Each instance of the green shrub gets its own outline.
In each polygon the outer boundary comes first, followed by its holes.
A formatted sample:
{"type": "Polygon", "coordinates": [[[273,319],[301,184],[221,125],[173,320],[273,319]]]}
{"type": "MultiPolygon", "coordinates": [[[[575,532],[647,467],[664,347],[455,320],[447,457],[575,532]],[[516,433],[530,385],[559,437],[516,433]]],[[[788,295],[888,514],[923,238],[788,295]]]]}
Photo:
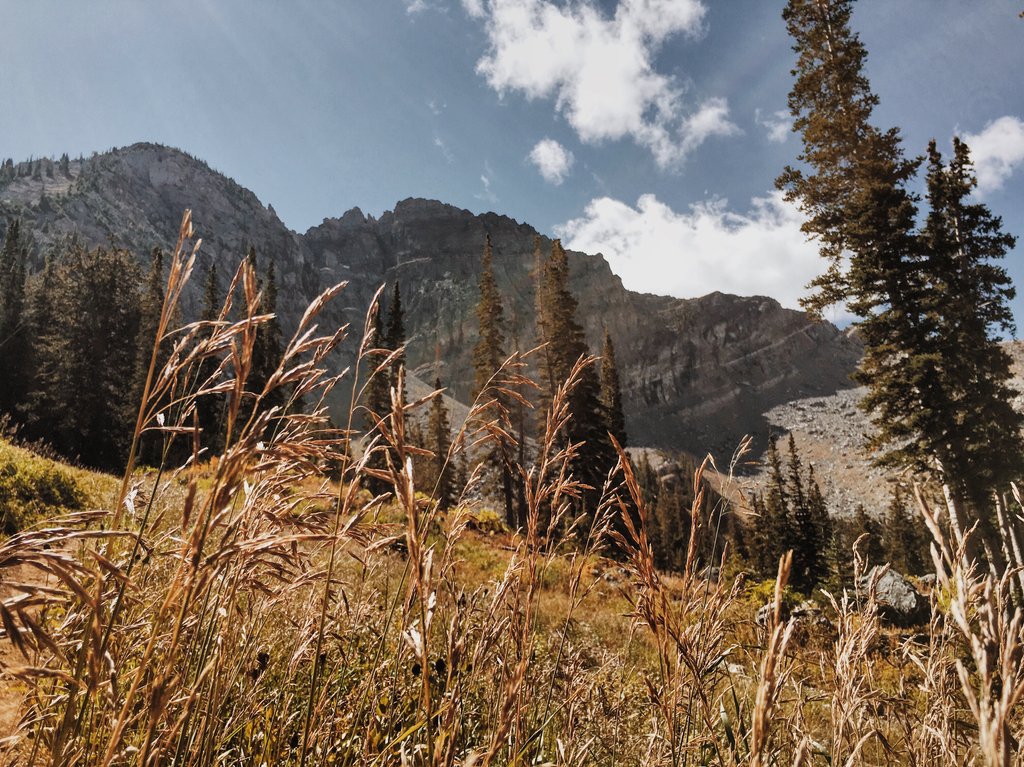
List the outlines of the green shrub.
{"type": "Polygon", "coordinates": [[[87,496],[73,476],[45,459],[32,456],[20,451],[0,451],[0,533],[10,535],[41,518],[64,511],[83,508],[87,496]]]}

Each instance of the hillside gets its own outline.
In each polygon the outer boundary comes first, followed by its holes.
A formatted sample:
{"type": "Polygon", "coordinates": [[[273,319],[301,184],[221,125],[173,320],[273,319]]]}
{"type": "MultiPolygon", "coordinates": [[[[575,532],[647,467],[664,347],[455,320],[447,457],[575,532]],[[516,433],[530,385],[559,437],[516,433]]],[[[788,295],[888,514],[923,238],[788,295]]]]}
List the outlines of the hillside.
{"type": "MultiPolygon", "coordinates": [[[[479,258],[486,234],[494,240],[496,276],[506,301],[506,315],[522,349],[534,346],[532,270],[536,236],[546,252],[551,242],[528,225],[493,213],[478,215],[435,201],[408,198],[377,219],[353,209],[302,234],[293,232],[251,192],[182,151],[151,144],[138,144],[71,163],[71,179],[21,178],[0,191],[0,217],[22,216],[35,235],[37,260],[62,237],[75,236],[90,244],[116,243],[144,257],[153,246],[171,247],[183,209],[192,208],[196,227],[203,240],[201,269],[214,260],[224,282],[249,244],[276,262],[285,327],[323,286],[344,279],[351,283],[327,322],[349,321],[358,328],[373,292],[383,281],[401,280],[409,338],[408,359],[411,370],[427,381],[438,375],[465,402],[471,387],[471,351],[476,340],[475,309],[479,258]]],[[[689,301],[627,291],[602,256],[570,252],[571,283],[592,349],[597,350],[605,326],[617,343],[628,429],[634,444],[728,455],[746,433],[762,438],[767,432],[766,410],[795,398],[828,395],[850,386],[848,376],[859,357],[859,345],[828,323],[814,322],[766,297],[740,297],[716,293],[689,301]]],[[[201,278],[185,301],[186,310],[195,311],[201,278]]]]}

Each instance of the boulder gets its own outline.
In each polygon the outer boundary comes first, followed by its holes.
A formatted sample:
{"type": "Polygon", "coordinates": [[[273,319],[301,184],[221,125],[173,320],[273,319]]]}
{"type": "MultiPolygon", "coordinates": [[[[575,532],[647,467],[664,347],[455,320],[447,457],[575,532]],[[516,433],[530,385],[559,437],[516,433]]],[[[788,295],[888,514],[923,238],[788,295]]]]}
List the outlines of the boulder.
{"type": "Polygon", "coordinates": [[[860,590],[866,594],[871,586],[872,581],[877,578],[874,594],[880,617],[888,624],[902,628],[908,628],[926,623],[930,616],[930,606],[928,601],[914,586],[909,580],[899,573],[889,568],[879,575],[880,568],[875,567],[859,583],[860,590]]]}

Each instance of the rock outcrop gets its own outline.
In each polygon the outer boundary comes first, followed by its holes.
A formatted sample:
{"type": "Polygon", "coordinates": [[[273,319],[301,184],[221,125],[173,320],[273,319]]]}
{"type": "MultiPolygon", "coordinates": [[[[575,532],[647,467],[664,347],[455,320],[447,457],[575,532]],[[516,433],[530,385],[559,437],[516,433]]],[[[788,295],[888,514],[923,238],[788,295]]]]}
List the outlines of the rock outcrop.
{"type": "MultiPolygon", "coordinates": [[[[74,235],[91,245],[112,241],[144,256],[153,246],[172,247],[183,209],[190,207],[203,242],[201,268],[216,259],[224,284],[249,244],[264,258],[274,258],[281,286],[280,305],[285,325],[295,322],[306,302],[322,288],[344,278],[351,284],[325,322],[350,322],[358,329],[372,294],[383,281],[401,280],[409,335],[408,362],[413,372],[430,381],[436,374],[465,402],[472,386],[471,351],[476,340],[477,275],[485,234],[492,236],[496,277],[505,298],[510,329],[524,350],[534,346],[532,278],[536,232],[532,227],[493,213],[479,215],[434,201],[406,199],[376,220],[355,208],[300,235],[291,231],[252,193],[183,152],[152,144],[139,144],[71,163],[71,179],[32,181],[26,177],[0,191],[0,217],[20,215],[34,232],[38,257],[61,238],[74,235]]],[[[605,326],[616,341],[628,427],[632,443],[728,456],[744,435],[766,436],[768,409],[797,398],[828,395],[850,386],[848,377],[860,356],[860,345],[828,323],[816,322],[765,297],[746,298],[716,293],[689,301],[626,291],[602,256],[570,253],[571,286],[579,300],[579,313],[592,348],[598,351],[605,326]]],[[[202,277],[185,303],[187,312],[196,310],[202,277]]],[[[549,253],[551,240],[540,236],[541,250],[549,253]]]]}

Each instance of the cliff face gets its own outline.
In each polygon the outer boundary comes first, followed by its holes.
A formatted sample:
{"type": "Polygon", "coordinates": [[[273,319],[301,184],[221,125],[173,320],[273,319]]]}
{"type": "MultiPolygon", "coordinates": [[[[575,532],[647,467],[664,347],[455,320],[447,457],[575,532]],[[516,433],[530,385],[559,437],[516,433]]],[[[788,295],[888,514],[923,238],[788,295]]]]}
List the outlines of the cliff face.
{"type": "MultiPolygon", "coordinates": [[[[476,335],[477,274],[485,235],[491,234],[496,275],[510,328],[523,350],[534,346],[533,311],[534,228],[492,213],[479,216],[438,202],[409,198],[376,220],[355,209],[299,235],[289,230],[256,196],[187,154],[164,147],[142,144],[71,163],[71,179],[19,179],[0,191],[0,216],[20,215],[34,232],[39,256],[62,237],[75,234],[90,245],[111,241],[144,256],[153,246],[172,247],[182,211],[190,207],[203,242],[201,268],[214,259],[224,284],[250,243],[262,259],[273,258],[279,274],[281,311],[287,328],[317,291],[344,278],[351,283],[324,321],[352,323],[357,336],[371,296],[382,282],[400,279],[409,337],[408,359],[411,370],[428,381],[438,374],[462,401],[468,398],[472,378],[470,359],[476,335]]],[[[579,317],[596,352],[606,326],[615,340],[631,443],[727,456],[745,433],[763,436],[768,426],[762,414],[771,407],[796,398],[829,394],[850,385],[848,376],[859,358],[860,346],[828,323],[814,323],[801,313],[781,308],[774,299],[713,294],[689,301],[626,291],[602,257],[570,252],[571,286],[580,301],[579,317]]],[[[195,280],[186,308],[195,311],[202,278],[195,280]]],[[[542,253],[550,252],[551,240],[541,238],[542,253]]]]}

